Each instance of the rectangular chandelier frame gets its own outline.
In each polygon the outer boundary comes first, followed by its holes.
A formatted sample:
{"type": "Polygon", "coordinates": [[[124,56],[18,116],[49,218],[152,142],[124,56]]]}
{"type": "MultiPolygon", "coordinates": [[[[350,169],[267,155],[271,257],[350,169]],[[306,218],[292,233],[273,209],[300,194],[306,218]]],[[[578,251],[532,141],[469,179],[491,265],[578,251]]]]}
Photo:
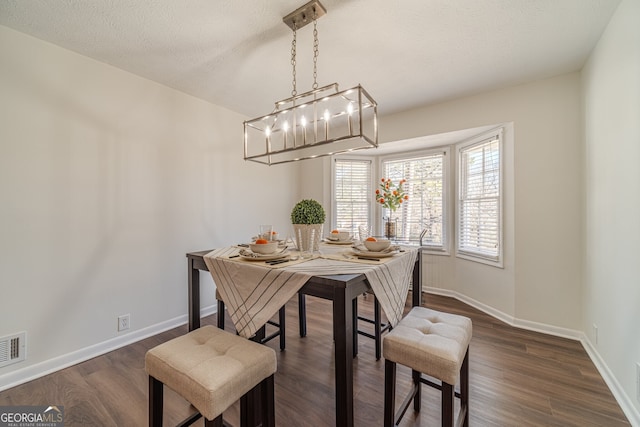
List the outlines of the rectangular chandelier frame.
{"type": "Polygon", "coordinates": [[[349,152],[378,146],[377,104],[361,85],[340,92],[337,82],[317,89],[276,102],[274,111],[270,114],[244,122],[244,159],[268,165],[279,164],[349,152]]]}

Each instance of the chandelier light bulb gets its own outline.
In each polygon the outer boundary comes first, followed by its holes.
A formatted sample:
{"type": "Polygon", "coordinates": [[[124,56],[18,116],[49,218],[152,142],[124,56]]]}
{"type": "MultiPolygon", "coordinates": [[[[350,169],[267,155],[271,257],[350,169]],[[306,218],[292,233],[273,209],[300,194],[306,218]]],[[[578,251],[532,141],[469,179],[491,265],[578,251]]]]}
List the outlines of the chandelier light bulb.
{"type": "Polygon", "coordinates": [[[283,131],[283,139],[284,147],[286,150],[287,146],[287,134],[289,129],[289,125],[288,121],[285,120],[283,123],[282,127],[283,131]]]}
{"type": "Polygon", "coordinates": [[[268,126],[266,126],[264,133],[265,133],[266,139],[267,149],[270,150],[270,142],[271,128],[268,126]]]}
{"type": "Polygon", "coordinates": [[[306,127],[307,121],[305,116],[302,116],[300,120],[301,124],[303,128],[303,145],[306,145],[306,127]]]}
{"type": "Polygon", "coordinates": [[[324,113],[325,131],[325,140],[328,140],[329,138],[329,124],[330,114],[328,109],[325,109],[324,113]]]}

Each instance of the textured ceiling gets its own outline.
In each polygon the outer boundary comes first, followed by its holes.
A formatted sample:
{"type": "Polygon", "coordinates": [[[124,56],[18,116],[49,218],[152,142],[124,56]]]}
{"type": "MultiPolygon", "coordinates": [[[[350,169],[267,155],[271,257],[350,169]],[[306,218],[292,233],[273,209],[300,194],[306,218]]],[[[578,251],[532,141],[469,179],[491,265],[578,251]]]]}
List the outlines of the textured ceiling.
{"type": "MultiPolygon", "coordinates": [[[[320,86],[336,82],[344,89],[361,83],[378,102],[382,114],[389,113],[457,97],[579,70],[599,38],[620,0],[321,0],[328,13],[318,20],[320,51],[318,61],[318,82],[320,86]]],[[[303,4],[307,0],[151,0],[2,0],[0,4],[0,24],[31,35],[252,117],[271,112],[275,101],[289,97],[291,90],[290,55],[292,32],[282,21],[283,17],[303,4]]],[[[312,82],[312,25],[298,31],[298,93],[310,90],[312,82]]]]}

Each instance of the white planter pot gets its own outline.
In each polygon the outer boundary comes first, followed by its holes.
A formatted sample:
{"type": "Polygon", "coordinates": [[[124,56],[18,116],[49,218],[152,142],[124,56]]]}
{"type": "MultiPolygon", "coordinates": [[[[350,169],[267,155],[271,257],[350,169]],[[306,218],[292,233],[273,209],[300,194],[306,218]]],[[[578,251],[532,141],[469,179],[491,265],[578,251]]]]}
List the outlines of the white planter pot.
{"type": "Polygon", "coordinates": [[[298,248],[302,252],[313,252],[319,250],[319,244],[322,238],[323,224],[293,224],[295,242],[298,248]]]}

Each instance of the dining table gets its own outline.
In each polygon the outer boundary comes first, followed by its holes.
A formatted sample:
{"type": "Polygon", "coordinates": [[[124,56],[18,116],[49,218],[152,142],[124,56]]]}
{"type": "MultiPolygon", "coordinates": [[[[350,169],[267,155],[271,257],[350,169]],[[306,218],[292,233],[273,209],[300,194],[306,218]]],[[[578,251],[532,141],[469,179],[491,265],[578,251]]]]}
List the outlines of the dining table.
{"type": "Polygon", "coordinates": [[[236,245],[187,253],[188,269],[188,317],[189,331],[200,327],[200,272],[209,272],[225,302],[238,333],[243,336],[253,339],[264,337],[264,324],[294,294],[313,296],[332,301],[335,379],[335,426],[354,426],[353,380],[354,336],[357,336],[357,297],[368,291],[373,291],[392,326],[400,320],[409,289],[412,284],[412,307],[421,305],[421,247],[404,245],[396,248],[393,256],[376,259],[358,257],[358,251],[327,242],[310,258],[289,257],[288,261],[274,264],[244,256],[245,248],[236,245]]]}

